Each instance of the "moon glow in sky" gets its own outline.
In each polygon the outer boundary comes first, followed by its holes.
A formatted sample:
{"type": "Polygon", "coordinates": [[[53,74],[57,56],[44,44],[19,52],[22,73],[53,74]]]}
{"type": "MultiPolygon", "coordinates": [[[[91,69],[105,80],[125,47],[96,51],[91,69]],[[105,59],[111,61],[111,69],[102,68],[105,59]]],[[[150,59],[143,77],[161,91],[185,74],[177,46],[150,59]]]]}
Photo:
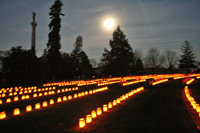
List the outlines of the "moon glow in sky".
{"type": "Polygon", "coordinates": [[[115,25],[115,23],[113,19],[106,19],[104,23],[105,27],[108,29],[112,29],[115,25]]]}

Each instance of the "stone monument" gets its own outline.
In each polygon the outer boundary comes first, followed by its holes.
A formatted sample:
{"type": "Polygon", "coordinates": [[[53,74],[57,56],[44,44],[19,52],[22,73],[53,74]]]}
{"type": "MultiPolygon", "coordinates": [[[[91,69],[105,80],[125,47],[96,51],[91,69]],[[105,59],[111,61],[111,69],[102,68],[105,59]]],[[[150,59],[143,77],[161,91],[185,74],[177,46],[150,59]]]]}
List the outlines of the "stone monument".
{"type": "Polygon", "coordinates": [[[35,20],[35,17],[36,13],[34,12],[32,14],[33,16],[33,20],[31,24],[32,26],[32,32],[31,45],[31,49],[35,54],[35,42],[36,36],[35,35],[36,33],[35,32],[37,24],[35,20]]]}

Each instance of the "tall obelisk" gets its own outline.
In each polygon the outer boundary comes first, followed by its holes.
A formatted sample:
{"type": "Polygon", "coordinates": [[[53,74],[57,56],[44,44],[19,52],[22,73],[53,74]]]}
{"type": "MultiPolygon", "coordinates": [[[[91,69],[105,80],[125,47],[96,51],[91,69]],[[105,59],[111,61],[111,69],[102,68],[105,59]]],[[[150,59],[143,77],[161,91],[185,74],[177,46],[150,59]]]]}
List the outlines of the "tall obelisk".
{"type": "Polygon", "coordinates": [[[35,37],[36,32],[35,34],[37,24],[35,20],[35,17],[36,13],[35,12],[31,13],[33,14],[33,20],[31,24],[32,26],[32,32],[31,45],[31,49],[34,54],[35,52],[35,43],[36,35],[35,37]]]}

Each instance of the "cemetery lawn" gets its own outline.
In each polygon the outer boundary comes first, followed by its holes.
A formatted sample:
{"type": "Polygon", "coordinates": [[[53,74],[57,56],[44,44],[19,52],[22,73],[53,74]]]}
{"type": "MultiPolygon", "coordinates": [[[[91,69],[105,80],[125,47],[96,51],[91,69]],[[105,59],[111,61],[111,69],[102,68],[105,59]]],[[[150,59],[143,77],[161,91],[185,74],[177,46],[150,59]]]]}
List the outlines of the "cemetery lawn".
{"type": "MultiPolygon", "coordinates": [[[[81,132],[117,132],[121,133],[137,132],[162,132],[171,133],[175,132],[194,133],[199,132],[186,108],[182,98],[182,91],[185,85],[182,83],[182,79],[176,80],[170,79],[169,81],[164,83],[153,86],[149,85],[149,81],[127,86],[124,87],[117,83],[112,85],[108,85],[108,90],[90,95],[70,100],[45,107],[38,110],[34,110],[31,112],[26,113],[25,110],[26,106],[30,104],[34,107],[35,103],[46,101],[53,98],[56,101],[58,96],[72,95],[79,92],[93,89],[102,88],[95,85],[81,86],[78,91],[73,91],[37,98],[0,105],[0,111],[5,111],[9,114],[12,113],[15,108],[20,108],[22,113],[18,116],[8,115],[6,119],[0,120],[0,133],[9,132],[30,132],[81,132]],[[91,123],[86,125],[83,129],[78,129],[78,124],[79,118],[85,118],[86,115],[90,114],[92,110],[95,110],[100,107],[128,92],[142,86],[146,89],[135,94],[129,98],[123,101],[119,104],[96,118],[91,123]]],[[[196,80],[188,87],[191,92],[191,95],[196,99],[197,103],[200,103],[200,80],[196,80]]],[[[68,89],[73,86],[67,86],[68,89]]],[[[66,88],[65,86],[60,88],[66,88]]]]}

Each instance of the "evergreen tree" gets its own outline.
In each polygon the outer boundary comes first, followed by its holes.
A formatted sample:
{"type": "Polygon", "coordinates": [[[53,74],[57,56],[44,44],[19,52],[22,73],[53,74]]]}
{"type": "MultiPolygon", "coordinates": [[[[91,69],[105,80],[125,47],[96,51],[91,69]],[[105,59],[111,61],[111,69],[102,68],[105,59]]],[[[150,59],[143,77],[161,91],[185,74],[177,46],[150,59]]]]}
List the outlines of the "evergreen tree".
{"type": "Polygon", "coordinates": [[[140,71],[144,70],[144,66],[142,61],[139,57],[136,62],[136,66],[134,67],[136,67],[136,71],[140,71]]]}
{"type": "Polygon", "coordinates": [[[79,35],[76,39],[76,41],[74,45],[74,49],[71,54],[72,59],[73,57],[74,62],[76,62],[79,54],[82,50],[83,42],[82,36],[79,35]]]}
{"type": "Polygon", "coordinates": [[[84,51],[81,51],[79,54],[79,71],[81,75],[84,75],[91,76],[92,72],[92,65],[91,65],[88,57],[84,51]]]}
{"type": "Polygon", "coordinates": [[[128,39],[126,39],[126,35],[124,35],[123,30],[122,32],[119,26],[118,26],[116,30],[113,33],[113,38],[114,39],[110,40],[109,45],[111,49],[110,51],[105,48],[104,51],[102,61],[106,62],[106,64],[104,67],[104,71],[106,74],[117,75],[124,75],[129,74],[131,70],[133,67],[133,54],[132,49],[128,41],[128,39]]]}
{"type": "Polygon", "coordinates": [[[38,84],[42,84],[43,82],[47,82],[49,75],[48,67],[46,63],[40,59],[39,59],[34,55],[33,55],[31,50],[26,50],[24,49],[20,46],[16,47],[13,47],[9,52],[9,54],[2,58],[3,66],[3,72],[5,80],[10,86],[18,86],[23,85],[30,86],[38,84]]]}
{"type": "Polygon", "coordinates": [[[82,36],[79,35],[76,39],[76,41],[74,45],[74,48],[70,56],[71,56],[71,64],[73,67],[73,71],[74,69],[73,74],[73,75],[77,75],[76,76],[80,74],[80,70],[79,69],[80,65],[79,61],[80,63],[79,55],[82,50],[83,43],[83,39],[82,36]]]}
{"type": "Polygon", "coordinates": [[[51,71],[52,75],[53,73],[53,78],[55,79],[56,74],[60,73],[59,72],[59,68],[61,64],[61,56],[59,51],[61,47],[60,40],[61,38],[59,32],[60,32],[61,24],[61,20],[60,16],[64,16],[65,15],[61,13],[61,8],[63,5],[63,3],[59,0],[55,0],[54,4],[52,5],[50,9],[50,13],[49,13],[51,21],[49,25],[50,31],[48,36],[49,36],[48,42],[47,45],[47,50],[48,48],[47,54],[47,58],[49,65],[50,63],[51,71]]]}
{"type": "Polygon", "coordinates": [[[192,46],[189,41],[186,40],[183,44],[182,46],[181,44],[181,51],[182,55],[180,55],[179,66],[179,68],[182,68],[186,70],[187,71],[192,68],[196,68],[195,61],[196,56],[195,58],[195,52],[192,46]]]}

